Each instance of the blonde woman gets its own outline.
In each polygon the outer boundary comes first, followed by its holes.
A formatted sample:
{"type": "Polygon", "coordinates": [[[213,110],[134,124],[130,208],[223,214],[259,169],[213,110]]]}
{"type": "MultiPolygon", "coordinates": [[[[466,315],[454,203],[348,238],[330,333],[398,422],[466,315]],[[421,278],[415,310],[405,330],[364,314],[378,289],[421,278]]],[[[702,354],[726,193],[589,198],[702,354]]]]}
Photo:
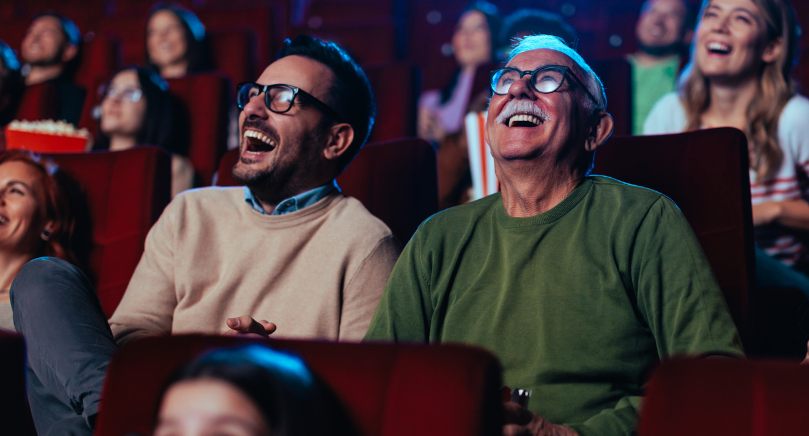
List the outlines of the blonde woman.
{"type": "Polygon", "coordinates": [[[757,281],[759,285],[798,286],[809,292],[809,278],[795,271],[806,270],[809,260],[809,251],[800,234],[809,228],[809,191],[805,184],[809,177],[809,99],[797,94],[790,75],[795,59],[796,27],[794,11],[787,0],[708,0],[703,3],[692,51],[692,60],[683,73],[676,93],[668,94],[656,103],[644,126],[644,134],[668,133],[718,127],[735,127],[745,132],[749,146],[751,191],[756,245],[757,281]]]}

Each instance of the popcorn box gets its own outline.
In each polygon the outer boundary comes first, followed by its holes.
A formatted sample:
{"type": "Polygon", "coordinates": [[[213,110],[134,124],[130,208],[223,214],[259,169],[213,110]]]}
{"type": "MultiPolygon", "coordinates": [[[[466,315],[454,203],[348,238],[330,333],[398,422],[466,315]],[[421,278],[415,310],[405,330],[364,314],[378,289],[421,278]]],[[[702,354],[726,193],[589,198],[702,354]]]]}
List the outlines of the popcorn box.
{"type": "Polygon", "coordinates": [[[54,129],[51,123],[36,122],[23,124],[19,122],[13,122],[5,127],[6,141],[6,149],[26,150],[39,153],[68,153],[83,152],[88,148],[89,134],[73,130],[72,124],[69,129],[54,129]]]}

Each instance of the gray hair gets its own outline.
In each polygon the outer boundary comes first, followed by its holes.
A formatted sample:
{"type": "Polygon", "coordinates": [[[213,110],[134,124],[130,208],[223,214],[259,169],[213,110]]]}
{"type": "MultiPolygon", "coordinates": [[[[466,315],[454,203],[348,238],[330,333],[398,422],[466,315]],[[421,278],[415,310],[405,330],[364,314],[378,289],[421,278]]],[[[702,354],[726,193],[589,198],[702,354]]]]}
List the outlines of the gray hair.
{"type": "Polygon", "coordinates": [[[560,38],[550,35],[543,34],[527,36],[521,39],[515,38],[515,44],[508,60],[508,63],[516,56],[524,52],[540,49],[545,49],[557,51],[571,58],[585,73],[587,77],[581,78],[587,89],[596,99],[598,104],[595,107],[592,102],[585,94],[583,102],[584,107],[592,114],[601,111],[606,111],[607,103],[602,82],[580,55],[560,38]]]}

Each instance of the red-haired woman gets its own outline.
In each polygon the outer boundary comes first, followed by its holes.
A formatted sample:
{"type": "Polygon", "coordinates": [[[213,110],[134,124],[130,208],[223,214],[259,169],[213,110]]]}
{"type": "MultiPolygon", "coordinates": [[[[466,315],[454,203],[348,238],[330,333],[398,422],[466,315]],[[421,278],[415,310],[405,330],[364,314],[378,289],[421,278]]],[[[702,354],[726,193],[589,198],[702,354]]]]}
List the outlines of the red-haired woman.
{"type": "Polygon", "coordinates": [[[75,264],[76,259],[70,247],[74,225],[66,195],[58,179],[58,167],[52,162],[46,159],[40,159],[29,153],[17,151],[8,151],[0,154],[0,329],[14,330],[9,294],[11,283],[24,264],[37,257],[48,256],[59,258],[75,264]]]}

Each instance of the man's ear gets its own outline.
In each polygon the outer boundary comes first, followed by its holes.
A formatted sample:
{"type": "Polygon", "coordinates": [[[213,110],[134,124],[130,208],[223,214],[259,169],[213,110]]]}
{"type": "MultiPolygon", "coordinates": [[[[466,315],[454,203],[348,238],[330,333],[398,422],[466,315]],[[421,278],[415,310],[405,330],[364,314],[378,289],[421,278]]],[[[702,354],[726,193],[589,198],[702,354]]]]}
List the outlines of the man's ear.
{"type": "Polygon", "coordinates": [[[597,119],[595,124],[591,128],[585,143],[585,149],[588,151],[594,151],[607,140],[612,133],[614,125],[613,117],[608,113],[604,111],[600,111],[598,114],[594,115],[597,119]]]}
{"type": "Polygon", "coordinates": [[[345,153],[353,141],[354,139],[354,132],[352,126],[346,123],[341,123],[332,126],[328,133],[328,141],[324,149],[324,157],[329,160],[335,160],[345,153]]]}
{"type": "Polygon", "coordinates": [[[62,53],[62,63],[66,63],[73,59],[77,54],[78,50],[78,46],[71,44],[67,44],[65,48],[62,53]]]}

